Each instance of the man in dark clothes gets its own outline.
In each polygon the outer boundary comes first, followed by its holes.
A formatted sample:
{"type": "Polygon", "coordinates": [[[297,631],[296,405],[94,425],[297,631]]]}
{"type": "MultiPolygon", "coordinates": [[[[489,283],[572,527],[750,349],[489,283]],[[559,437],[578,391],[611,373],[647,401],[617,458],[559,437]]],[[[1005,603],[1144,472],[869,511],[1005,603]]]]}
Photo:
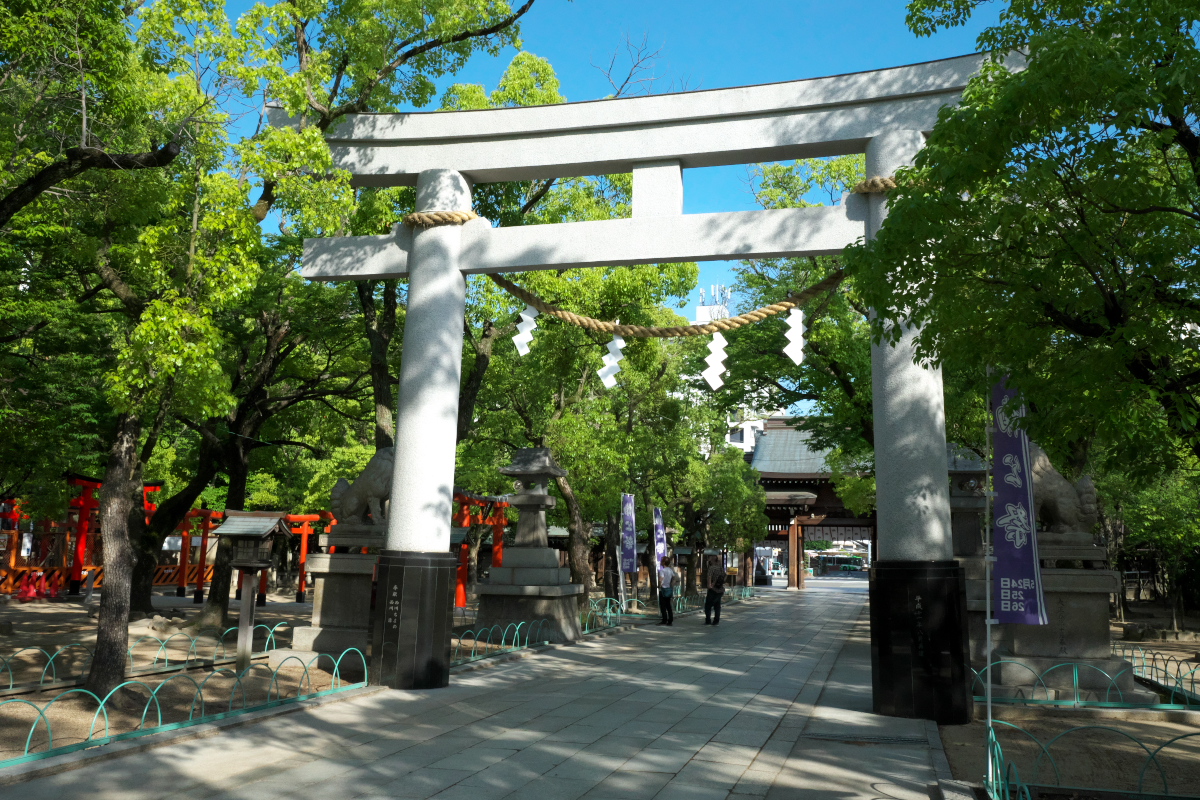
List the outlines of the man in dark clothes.
{"type": "Polygon", "coordinates": [[[707,592],[704,609],[705,617],[705,624],[719,625],[721,606],[721,600],[725,591],[726,575],[718,557],[711,556],[708,562],[709,566],[706,572],[706,582],[707,592]]]}
{"type": "Polygon", "coordinates": [[[659,586],[659,603],[662,620],[659,624],[673,626],[673,601],[674,591],[678,576],[673,567],[671,556],[664,556],[658,572],[659,586]]]}

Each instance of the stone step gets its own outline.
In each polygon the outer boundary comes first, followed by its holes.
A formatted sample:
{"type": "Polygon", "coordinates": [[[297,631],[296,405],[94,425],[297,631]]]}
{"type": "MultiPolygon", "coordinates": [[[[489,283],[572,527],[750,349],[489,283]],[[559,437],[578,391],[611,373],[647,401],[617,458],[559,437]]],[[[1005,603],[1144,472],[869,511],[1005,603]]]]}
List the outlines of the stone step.
{"type": "Polygon", "coordinates": [[[492,567],[489,573],[489,583],[493,585],[514,585],[555,586],[570,583],[570,569],[565,567],[544,568],[504,567],[492,567]]]}
{"type": "Polygon", "coordinates": [[[548,569],[559,569],[559,551],[552,548],[518,547],[510,546],[505,548],[503,556],[503,569],[521,568],[548,569]]]}

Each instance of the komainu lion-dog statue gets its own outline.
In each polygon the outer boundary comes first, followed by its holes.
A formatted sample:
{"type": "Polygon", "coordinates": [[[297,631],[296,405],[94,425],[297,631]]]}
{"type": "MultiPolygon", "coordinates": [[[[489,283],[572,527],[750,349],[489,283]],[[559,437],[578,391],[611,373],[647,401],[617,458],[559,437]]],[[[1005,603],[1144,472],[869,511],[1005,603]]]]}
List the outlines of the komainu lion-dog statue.
{"type": "Polygon", "coordinates": [[[1035,513],[1041,519],[1045,530],[1056,533],[1079,532],[1091,532],[1098,520],[1097,492],[1091,478],[1085,475],[1073,485],[1053,467],[1047,455],[1039,446],[1030,442],[1031,472],[1033,476],[1035,513]]]}
{"type": "Polygon", "coordinates": [[[368,524],[366,515],[369,510],[372,524],[382,525],[386,519],[387,509],[390,497],[394,460],[394,451],[392,447],[378,449],[355,481],[351,483],[344,478],[339,478],[331,493],[331,509],[334,516],[339,522],[350,524],[368,524]]]}

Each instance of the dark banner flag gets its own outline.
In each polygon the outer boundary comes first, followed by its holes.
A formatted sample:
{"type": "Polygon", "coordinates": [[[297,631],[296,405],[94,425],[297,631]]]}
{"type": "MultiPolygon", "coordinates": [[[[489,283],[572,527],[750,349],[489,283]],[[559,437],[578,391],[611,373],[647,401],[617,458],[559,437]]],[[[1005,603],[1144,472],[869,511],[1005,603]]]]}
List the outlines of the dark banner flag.
{"type": "Polygon", "coordinates": [[[630,494],[623,494],[622,499],[621,552],[620,563],[620,570],[624,573],[637,572],[635,513],[634,496],[630,494]]]}
{"type": "Polygon", "coordinates": [[[1042,587],[1036,535],[1036,524],[1028,437],[1015,423],[1026,414],[1025,406],[1017,406],[1016,391],[1006,388],[1003,379],[993,387],[992,404],[995,424],[993,472],[994,476],[993,543],[995,558],[993,577],[995,617],[1001,624],[1047,625],[1042,587]]]}
{"type": "Polygon", "coordinates": [[[653,532],[654,548],[656,559],[656,565],[661,564],[663,558],[667,556],[668,552],[668,548],[662,509],[655,507],[653,510],[653,532]]]}

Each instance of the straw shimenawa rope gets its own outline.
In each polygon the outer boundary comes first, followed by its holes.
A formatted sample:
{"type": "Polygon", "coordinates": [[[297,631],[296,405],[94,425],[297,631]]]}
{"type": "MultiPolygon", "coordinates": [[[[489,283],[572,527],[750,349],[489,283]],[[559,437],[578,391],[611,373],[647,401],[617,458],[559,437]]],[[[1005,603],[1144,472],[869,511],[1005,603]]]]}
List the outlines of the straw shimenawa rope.
{"type": "Polygon", "coordinates": [[[462,224],[479,217],[474,211],[467,211],[439,211],[413,212],[403,217],[403,222],[409,226],[425,228],[447,225],[462,224]]]}
{"type": "Polygon", "coordinates": [[[877,176],[865,180],[852,187],[851,192],[857,194],[885,193],[896,188],[897,185],[894,177],[877,176]]]}
{"type": "Polygon", "coordinates": [[[603,332],[629,338],[662,338],[706,335],[721,331],[733,330],[802,305],[815,297],[834,289],[843,281],[845,276],[841,269],[817,283],[799,292],[790,294],[786,299],[737,316],[719,319],[708,323],[685,326],[656,326],[624,325],[598,320],[558,308],[499,275],[491,274],[490,278],[503,289],[542,313],[589,330],[603,332]]]}

